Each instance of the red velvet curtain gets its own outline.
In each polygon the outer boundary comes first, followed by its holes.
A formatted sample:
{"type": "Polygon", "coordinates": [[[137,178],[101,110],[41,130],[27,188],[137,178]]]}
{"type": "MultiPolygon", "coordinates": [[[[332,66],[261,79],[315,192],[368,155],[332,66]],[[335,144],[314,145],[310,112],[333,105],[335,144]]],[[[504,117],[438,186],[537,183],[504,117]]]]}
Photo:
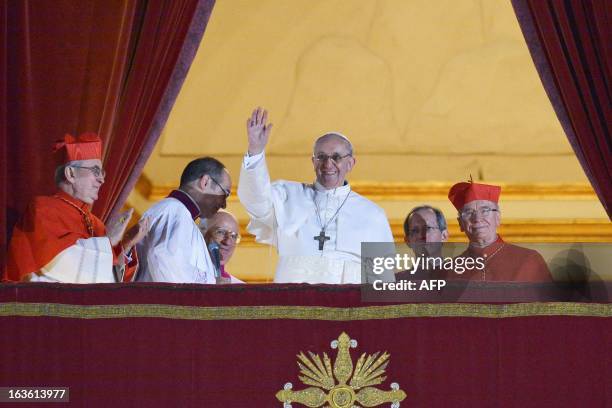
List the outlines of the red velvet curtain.
{"type": "Polygon", "coordinates": [[[93,211],[104,219],[120,209],[136,182],[159,137],[200,43],[208,20],[214,4],[214,0],[156,0],[144,3],[143,7],[139,8],[132,36],[132,48],[129,54],[130,62],[124,71],[124,84],[116,106],[117,112],[105,151],[105,165],[108,171],[107,180],[93,211]]]}
{"type": "MultiPolygon", "coordinates": [[[[612,368],[612,307],[609,303],[419,304],[363,304],[359,285],[203,285],[141,284],[77,285],[19,283],[0,286],[0,326],[6,335],[0,334],[0,384],[6,386],[70,387],[70,407],[148,407],[240,408],[283,407],[274,395],[289,381],[295,391],[307,388],[300,380],[296,354],[327,354],[334,363],[338,352],[329,346],[343,331],[358,342],[349,352],[354,365],[362,353],[388,352],[390,356],[383,383],[374,387],[388,391],[393,381],[408,395],[400,407],[538,407],[610,407],[612,368]]],[[[15,403],[14,407],[39,406],[15,403]]],[[[305,408],[303,404],[293,403],[294,408],[305,408]]],[[[375,406],[389,408],[390,403],[375,406]]]]}
{"type": "Polygon", "coordinates": [[[105,220],[113,208],[120,207],[135,182],[159,135],[200,41],[215,0],[130,0],[10,0],[2,3],[2,28],[5,33],[0,46],[2,82],[0,87],[3,119],[0,131],[0,240],[0,265],[4,264],[7,237],[21,212],[34,195],[52,193],[55,188],[53,181],[54,164],[50,159],[52,142],[66,133],[99,132],[105,143],[104,161],[108,176],[93,211],[105,220]]]}
{"type": "Polygon", "coordinates": [[[608,215],[612,219],[612,141],[609,127],[612,122],[610,89],[611,69],[611,42],[609,18],[612,14],[612,2],[595,0],[512,0],[515,11],[535,64],[547,93],[569,140],[586,174],[594,188],[608,215]]]}
{"type": "Polygon", "coordinates": [[[0,103],[0,160],[4,161],[0,164],[0,280],[3,274],[7,234],[5,233],[7,222],[6,218],[7,216],[6,205],[8,196],[7,193],[7,166],[3,163],[7,156],[6,152],[7,128],[7,101],[6,97],[7,93],[7,73],[8,65],[7,54],[8,14],[8,6],[7,2],[1,2],[0,7],[0,94],[3,99],[0,103]]]}

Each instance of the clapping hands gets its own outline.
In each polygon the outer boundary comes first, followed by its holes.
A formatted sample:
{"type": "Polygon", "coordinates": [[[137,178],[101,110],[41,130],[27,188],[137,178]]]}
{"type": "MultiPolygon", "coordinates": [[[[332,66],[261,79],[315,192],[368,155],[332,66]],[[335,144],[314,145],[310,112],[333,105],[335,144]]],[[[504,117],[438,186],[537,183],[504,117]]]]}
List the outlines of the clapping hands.
{"type": "Polygon", "coordinates": [[[148,217],[146,217],[139,220],[138,224],[135,225],[126,232],[121,242],[123,248],[126,253],[129,252],[132,247],[142,240],[149,231],[150,221],[148,217]]]}
{"type": "Polygon", "coordinates": [[[135,225],[126,232],[127,227],[134,211],[134,208],[120,214],[117,220],[108,224],[107,227],[107,236],[111,242],[111,246],[114,247],[120,243],[121,243],[126,252],[142,239],[148,231],[149,227],[149,219],[145,218],[141,219],[138,224],[135,225]]]}

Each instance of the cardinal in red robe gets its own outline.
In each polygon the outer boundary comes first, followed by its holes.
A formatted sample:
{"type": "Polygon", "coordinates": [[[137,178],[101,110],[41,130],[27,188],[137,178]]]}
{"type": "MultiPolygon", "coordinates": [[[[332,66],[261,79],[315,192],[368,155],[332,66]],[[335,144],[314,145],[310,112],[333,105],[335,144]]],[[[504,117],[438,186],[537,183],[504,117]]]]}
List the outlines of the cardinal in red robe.
{"type": "Polygon", "coordinates": [[[15,225],[9,248],[4,281],[34,281],[83,283],[131,281],[138,264],[134,245],[146,234],[147,220],[142,221],[126,233],[126,228],[133,211],[129,211],[121,215],[118,221],[107,228],[102,221],[91,212],[91,208],[98,196],[98,192],[104,181],[105,173],[102,167],[102,141],[96,134],[86,133],[76,137],[68,134],[54,145],[55,157],[58,163],[55,174],[57,192],[51,196],[37,196],[28,206],[20,221],[15,225]]]}
{"type": "Polygon", "coordinates": [[[501,190],[499,186],[476,183],[470,182],[456,183],[449,191],[448,197],[459,213],[458,219],[461,231],[465,233],[469,240],[469,248],[457,258],[480,258],[480,262],[471,264],[475,266],[460,273],[457,271],[448,273],[447,279],[463,279],[485,281],[539,282],[552,282],[552,276],[543,258],[537,251],[514,245],[504,241],[497,232],[501,222],[501,214],[498,203],[501,190]]]}

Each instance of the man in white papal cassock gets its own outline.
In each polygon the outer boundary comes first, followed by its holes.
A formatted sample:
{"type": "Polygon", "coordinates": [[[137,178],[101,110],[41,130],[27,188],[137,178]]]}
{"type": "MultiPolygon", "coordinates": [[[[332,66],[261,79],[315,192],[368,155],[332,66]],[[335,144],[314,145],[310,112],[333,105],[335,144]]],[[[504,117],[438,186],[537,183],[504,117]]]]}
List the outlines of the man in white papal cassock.
{"type": "MultiPolygon", "coordinates": [[[[345,177],[355,165],[352,145],[346,137],[339,133],[328,133],[318,138],[314,144],[312,161],[317,181],[311,184],[281,180],[271,183],[265,157],[265,148],[268,142],[272,124],[267,122],[267,111],[257,107],[247,121],[248,151],[243,160],[238,189],[238,197],[249,213],[250,221],[247,230],[256,236],[256,240],[276,247],[279,255],[274,281],[278,283],[294,282],[339,284],[362,282],[361,261],[361,242],[386,242],[386,253],[394,252],[392,232],[383,209],[352,190],[345,177]]],[[[367,280],[380,279],[393,282],[393,272],[377,276],[368,276],[367,280]]]]}

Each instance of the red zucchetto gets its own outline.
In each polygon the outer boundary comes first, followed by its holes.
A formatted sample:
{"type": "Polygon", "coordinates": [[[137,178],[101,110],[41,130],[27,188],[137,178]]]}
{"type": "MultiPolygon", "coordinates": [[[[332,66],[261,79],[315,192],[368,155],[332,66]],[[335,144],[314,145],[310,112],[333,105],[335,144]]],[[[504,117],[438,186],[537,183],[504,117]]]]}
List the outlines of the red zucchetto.
{"type": "Polygon", "coordinates": [[[99,136],[92,132],[87,132],[76,137],[69,134],[65,134],[63,139],[56,142],[54,146],[54,152],[59,156],[58,160],[58,164],[65,164],[72,161],[88,160],[93,159],[102,159],[102,142],[99,136]]]}
{"type": "Polygon", "coordinates": [[[460,211],[468,203],[477,200],[487,200],[497,204],[498,202],[502,187],[498,186],[477,183],[469,182],[461,182],[453,185],[449,191],[448,196],[449,199],[457,210],[460,211]]]}

